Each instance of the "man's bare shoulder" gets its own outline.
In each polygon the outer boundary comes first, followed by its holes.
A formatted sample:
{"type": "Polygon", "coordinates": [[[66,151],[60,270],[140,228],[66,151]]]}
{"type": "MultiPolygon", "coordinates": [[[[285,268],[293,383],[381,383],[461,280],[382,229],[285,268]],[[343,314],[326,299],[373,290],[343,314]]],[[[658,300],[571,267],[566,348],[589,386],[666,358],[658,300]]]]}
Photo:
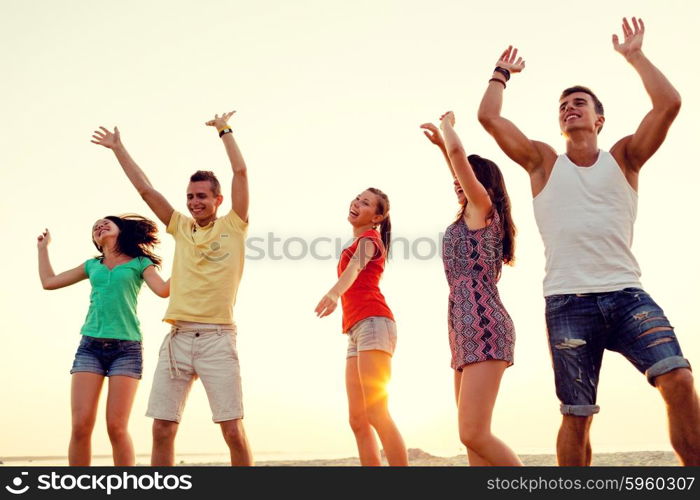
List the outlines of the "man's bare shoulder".
{"type": "Polygon", "coordinates": [[[539,161],[534,164],[527,170],[530,177],[532,193],[533,197],[537,196],[544,188],[548,181],[558,156],[556,150],[548,144],[540,141],[531,141],[539,154],[539,161]]]}

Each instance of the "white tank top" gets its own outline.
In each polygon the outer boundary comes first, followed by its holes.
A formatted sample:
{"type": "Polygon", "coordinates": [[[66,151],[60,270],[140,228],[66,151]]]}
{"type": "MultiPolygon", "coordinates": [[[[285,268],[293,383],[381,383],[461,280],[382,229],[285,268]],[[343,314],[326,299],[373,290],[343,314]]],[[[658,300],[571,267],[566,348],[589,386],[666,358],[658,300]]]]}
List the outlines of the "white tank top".
{"type": "Polygon", "coordinates": [[[544,295],[602,292],[616,291],[629,287],[641,288],[640,278],[641,270],[631,251],[633,236],[633,226],[637,212],[637,194],[628,182],[611,153],[600,151],[596,163],[589,167],[578,167],[565,155],[558,156],[548,181],[543,189],[533,200],[535,218],[544,243],[546,260],[544,284],[544,295]]]}

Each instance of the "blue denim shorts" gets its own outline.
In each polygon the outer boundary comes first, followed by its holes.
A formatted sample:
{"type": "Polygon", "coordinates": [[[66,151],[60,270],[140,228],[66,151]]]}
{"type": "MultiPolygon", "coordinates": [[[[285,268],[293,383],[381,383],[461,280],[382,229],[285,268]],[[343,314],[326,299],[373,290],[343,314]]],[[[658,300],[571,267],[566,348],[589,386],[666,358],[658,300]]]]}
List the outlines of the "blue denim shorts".
{"type": "Polygon", "coordinates": [[[143,367],[142,358],[142,342],[99,338],[83,335],[80,342],[70,373],[83,372],[95,373],[106,377],[118,375],[141,379],[143,367]]]}
{"type": "Polygon", "coordinates": [[[555,377],[556,392],[561,404],[561,411],[563,415],[589,416],[600,411],[596,402],[598,381],[604,350],[610,350],[622,354],[641,372],[645,374],[650,384],[654,385],[654,378],[679,368],[690,368],[690,364],[684,357],[671,325],[661,309],[646,292],[637,288],[627,288],[618,291],[601,293],[554,295],[546,297],[546,324],[555,377]]]}

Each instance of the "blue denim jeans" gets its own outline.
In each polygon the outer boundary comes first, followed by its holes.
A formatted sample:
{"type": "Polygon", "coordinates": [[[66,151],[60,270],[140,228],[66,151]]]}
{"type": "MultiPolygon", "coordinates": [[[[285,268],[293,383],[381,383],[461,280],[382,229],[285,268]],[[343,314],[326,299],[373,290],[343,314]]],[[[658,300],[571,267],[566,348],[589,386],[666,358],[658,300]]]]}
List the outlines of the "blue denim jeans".
{"type": "Polygon", "coordinates": [[[555,376],[556,393],[561,403],[561,412],[565,415],[588,416],[598,412],[600,407],[596,405],[597,387],[603,355],[605,349],[621,353],[641,372],[645,374],[650,384],[654,385],[654,378],[678,368],[690,368],[689,362],[684,358],[673,330],[663,311],[646,292],[637,288],[627,288],[619,291],[600,293],[553,295],[546,297],[546,319],[549,343],[555,376]]]}
{"type": "Polygon", "coordinates": [[[95,373],[106,377],[118,375],[141,379],[142,375],[142,343],[138,341],[132,341],[91,337],[83,334],[70,373],[83,372],[95,373]]]}

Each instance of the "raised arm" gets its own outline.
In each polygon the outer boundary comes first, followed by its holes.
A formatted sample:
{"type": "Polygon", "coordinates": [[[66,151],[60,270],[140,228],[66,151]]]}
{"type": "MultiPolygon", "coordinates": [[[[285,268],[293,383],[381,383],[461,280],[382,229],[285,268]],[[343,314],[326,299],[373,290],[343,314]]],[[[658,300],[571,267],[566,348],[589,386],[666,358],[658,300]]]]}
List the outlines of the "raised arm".
{"type": "Polygon", "coordinates": [[[454,129],[455,118],[453,112],[447,112],[441,118],[441,128],[443,132],[447,155],[466,198],[473,212],[478,212],[478,214],[472,214],[486,218],[491,211],[492,203],[488,193],[476,176],[469,161],[466,153],[459,138],[454,129]]]}
{"type": "Polygon", "coordinates": [[[170,278],[165,282],[156,269],[155,266],[151,265],[144,270],[142,274],[144,280],[149,288],[158,296],[164,298],[169,297],[170,293],[170,278]]]}
{"type": "Polygon", "coordinates": [[[112,150],[127,176],[142,198],[149,206],[158,218],[167,226],[169,223],[174,209],[161,193],[155,190],[145,174],[131,157],[121,141],[120,132],[116,126],[113,133],[101,126],[93,135],[92,143],[100,145],[112,150]]]}
{"type": "Polygon", "coordinates": [[[53,272],[48,253],[48,246],[51,240],[51,236],[47,228],[37,239],[38,253],[38,262],[39,274],[42,286],[46,290],[53,290],[71,285],[87,278],[83,265],[81,265],[57,275],[53,272]]]}
{"type": "Polygon", "coordinates": [[[447,164],[451,174],[453,178],[456,178],[456,174],[448,156],[444,140],[438,128],[434,124],[430,123],[424,123],[419,127],[424,130],[424,135],[429,139],[431,143],[435,144],[440,149],[447,164]]]}
{"type": "Polygon", "coordinates": [[[521,72],[525,66],[525,62],[521,57],[517,57],[517,48],[509,46],[503,53],[497,62],[496,67],[489,82],[478,111],[478,119],[487,132],[493,136],[501,149],[514,161],[526,169],[531,175],[545,164],[546,156],[555,157],[554,150],[546,144],[528,139],[522,131],[515,126],[512,122],[501,115],[503,99],[503,93],[510,75],[521,72]]]}
{"type": "Polygon", "coordinates": [[[363,238],[359,243],[355,252],[351,258],[346,268],[342,273],[335,285],[324,296],[315,308],[315,312],[318,317],[324,317],[330,314],[336,309],[338,299],[350,288],[357,278],[360,273],[375,255],[375,245],[369,238],[363,238]]]}
{"type": "Polygon", "coordinates": [[[668,80],[649,60],[642,52],[642,45],[645,28],[642,19],[637,20],[633,16],[631,26],[627,18],[623,19],[622,30],[625,39],[621,44],[618,37],[615,33],[612,38],[614,49],[624,57],[638,73],[646,90],[652,101],[652,109],[645,116],[634,134],[621,139],[610,151],[623,165],[627,169],[637,172],[662,144],[671,125],[680,110],[681,102],[680,95],[668,80]]]}
{"type": "Polygon", "coordinates": [[[247,173],[247,168],[243,157],[233,136],[233,130],[228,123],[228,119],[236,112],[235,111],[224,113],[221,117],[217,114],[214,119],[207,121],[206,125],[211,126],[216,128],[222,140],[233,171],[232,190],[232,208],[243,221],[248,221],[249,199],[249,193],[247,173]]]}

